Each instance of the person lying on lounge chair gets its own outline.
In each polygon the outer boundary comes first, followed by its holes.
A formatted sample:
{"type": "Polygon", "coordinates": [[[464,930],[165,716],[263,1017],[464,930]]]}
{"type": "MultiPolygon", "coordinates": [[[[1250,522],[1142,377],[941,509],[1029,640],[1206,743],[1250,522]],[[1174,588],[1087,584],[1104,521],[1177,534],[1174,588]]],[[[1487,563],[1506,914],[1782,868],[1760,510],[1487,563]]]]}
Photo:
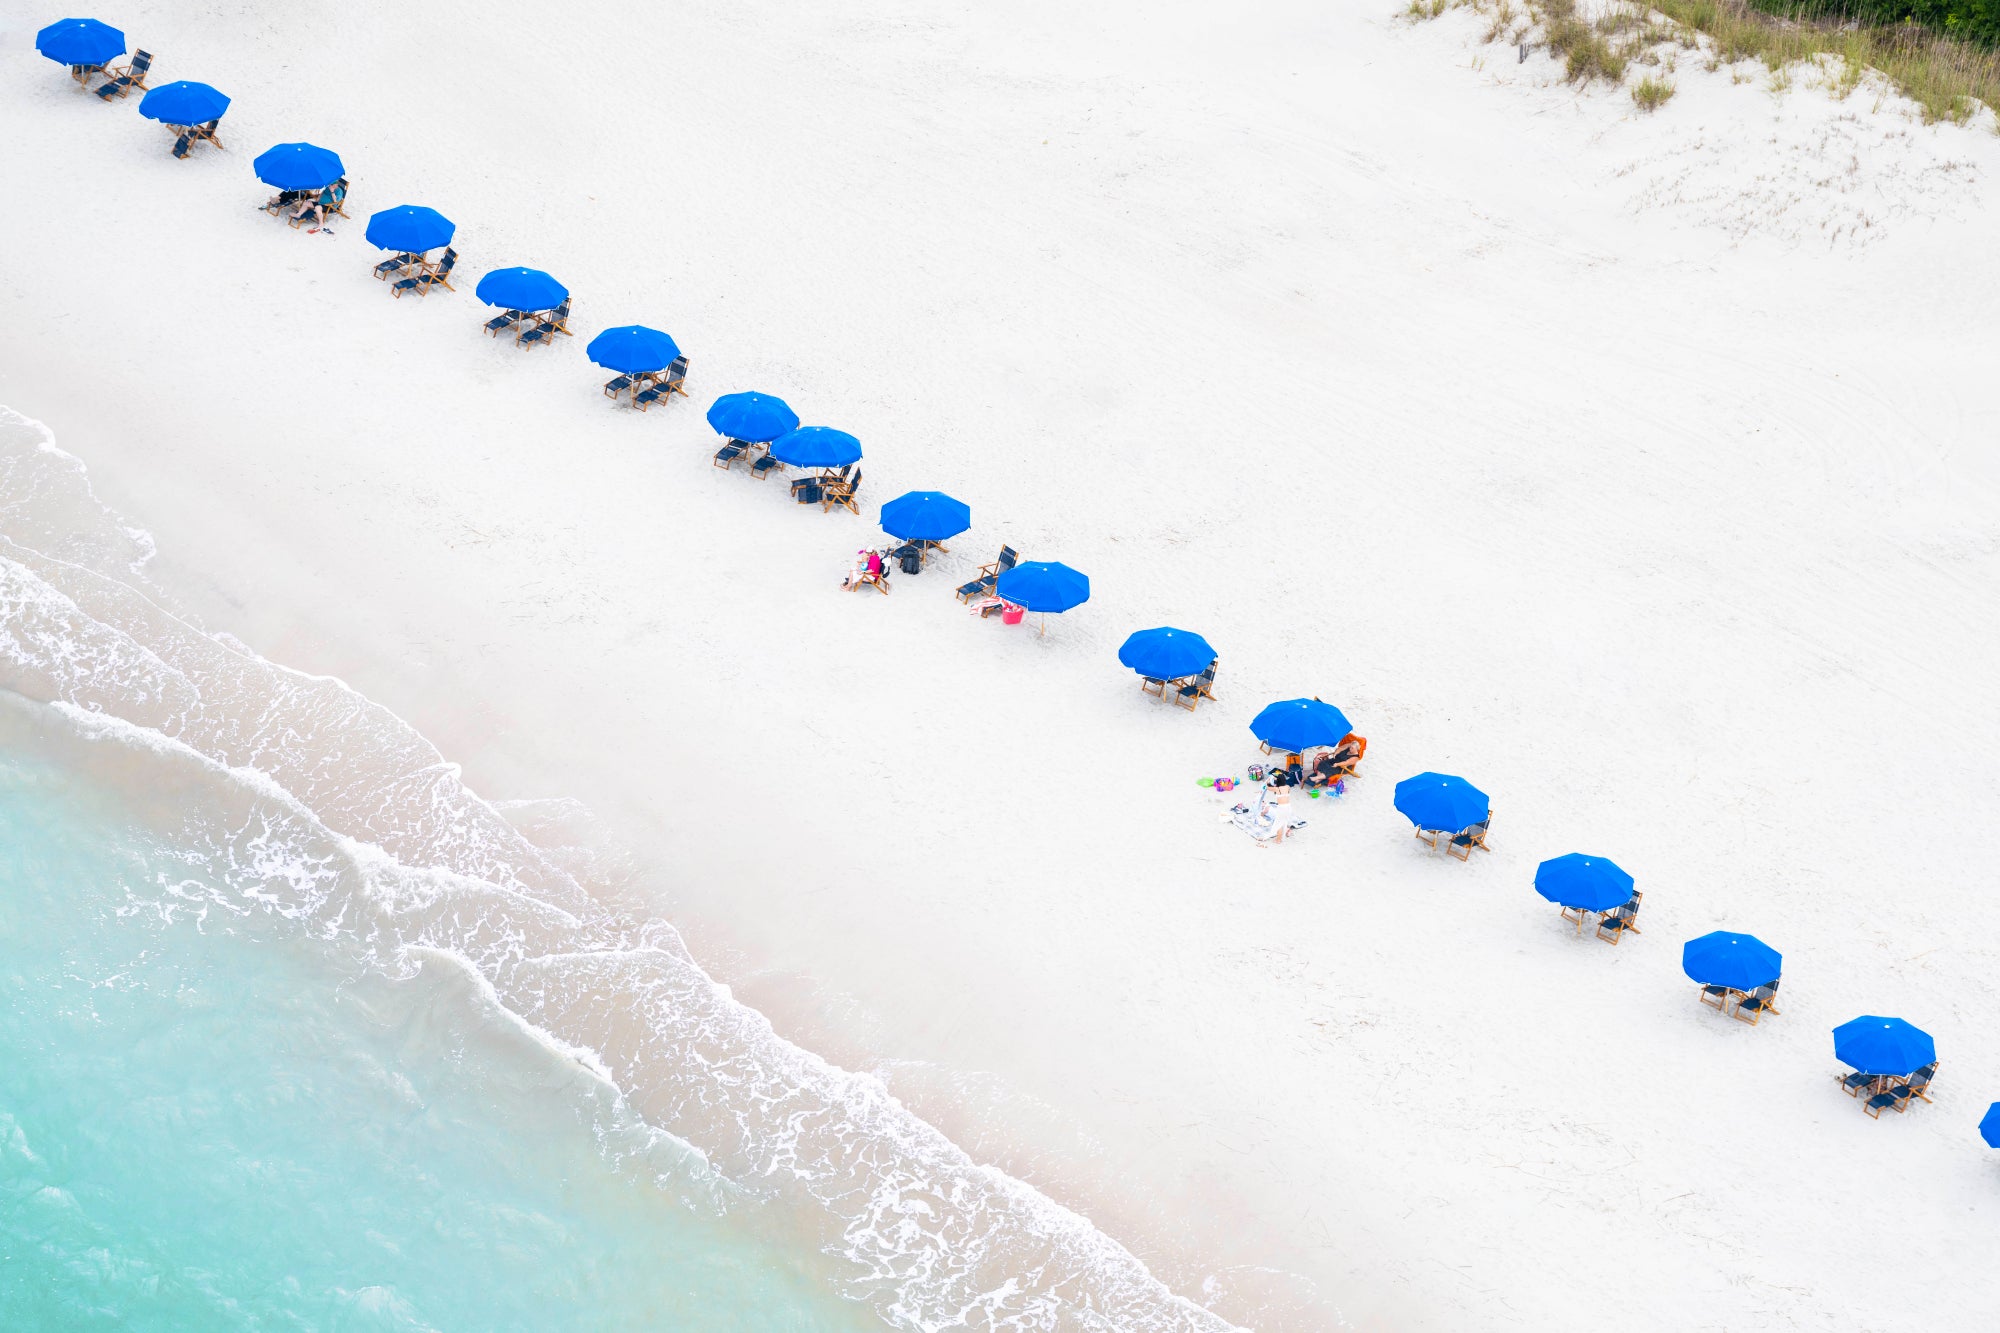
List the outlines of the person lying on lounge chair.
{"type": "Polygon", "coordinates": [[[1360,747],[1351,741],[1344,741],[1334,751],[1322,753],[1315,761],[1305,780],[1306,786],[1323,787],[1337,779],[1353,775],[1360,751],[1360,747]]]}

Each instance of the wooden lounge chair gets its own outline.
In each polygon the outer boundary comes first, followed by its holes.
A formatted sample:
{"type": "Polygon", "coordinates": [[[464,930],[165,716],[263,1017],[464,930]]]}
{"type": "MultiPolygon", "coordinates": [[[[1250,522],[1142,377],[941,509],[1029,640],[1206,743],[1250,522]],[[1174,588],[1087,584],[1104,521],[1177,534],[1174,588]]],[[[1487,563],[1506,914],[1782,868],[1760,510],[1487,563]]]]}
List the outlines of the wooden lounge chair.
{"type": "Polygon", "coordinates": [[[106,74],[105,66],[97,64],[78,64],[69,66],[69,75],[78,85],[79,91],[91,91],[89,87],[89,78],[106,74]]]}
{"type": "Polygon", "coordinates": [[[1705,985],[1700,988],[1699,997],[1701,1003],[1725,1012],[1732,996],[1741,997],[1741,993],[1732,988],[1718,985],[1705,985]]]}
{"type": "Polygon", "coordinates": [[[606,383],[603,388],[604,395],[608,398],[615,400],[620,393],[632,388],[634,381],[633,376],[621,374],[606,383]]]}
{"type": "Polygon", "coordinates": [[[1873,1118],[1879,1119],[1883,1110],[1892,1108],[1900,1112],[1906,1111],[1910,1094],[1907,1085],[1900,1081],[1892,1079],[1879,1091],[1863,1102],[1863,1111],[1873,1118]]]}
{"type": "Polygon", "coordinates": [[[754,478],[763,479],[775,472],[782,472],[785,468],[784,464],[766,452],[750,464],[750,473],[754,478]]]}
{"type": "Polygon", "coordinates": [[[1456,834],[1452,837],[1446,849],[1448,854],[1469,862],[1471,850],[1475,848],[1490,851],[1486,839],[1490,826],[1491,816],[1490,810],[1487,819],[1456,834]]]}
{"type": "Polygon", "coordinates": [[[741,441],[729,440],[726,444],[717,450],[713,457],[713,466],[726,470],[732,467],[744,454],[747,448],[741,441]]]}
{"type": "Polygon", "coordinates": [[[857,469],[850,478],[844,478],[837,482],[825,487],[825,508],[843,507],[858,516],[859,512],[855,497],[862,480],[862,473],[857,469]]]}
{"type": "Polygon", "coordinates": [[[1904,1105],[1898,1109],[1906,1109],[1909,1102],[1920,1099],[1931,1104],[1927,1091],[1929,1083],[1934,1079],[1939,1063],[1934,1061],[1916,1071],[1902,1089],[1904,1105]]]}
{"type": "Polygon", "coordinates": [[[1852,1073],[1844,1076],[1836,1075],[1844,1091],[1851,1097],[1857,1097],[1864,1091],[1873,1091],[1881,1076],[1863,1073],[1852,1073]]]}
{"type": "MultiPolygon", "coordinates": [[[[1427,829],[1419,827],[1414,832],[1414,837],[1419,840],[1425,841],[1434,851],[1438,845],[1437,839],[1443,834],[1443,830],[1427,829]]],[[[1271,752],[1267,746],[1266,753],[1271,752]]]]}
{"type": "Polygon", "coordinates": [[[1635,922],[1644,893],[1635,890],[1630,900],[1625,904],[1605,913],[1600,917],[1597,928],[1597,937],[1617,945],[1626,932],[1641,933],[1635,922]]]}
{"type": "Polygon", "coordinates": [[[312,191],[292,190],[281,190],[262,206],[262,210],[275,217],[282,212],[294,208],[305,199],[311,196],[312,191]]]}
{"type": "Polygon", "coordinates": [[[146,50],[136,50],[127,65],[107,67],[103,72],[107,80],[96,92],[100,98],[107,101],[128,96],[135,89],[143,91],[149,87],[146,81],[153,57],[146,50]]]}
{"type": "Polygon", "coordinates": [[[1735,1017],[1755,1026],[1764,1014],[1777,1014],[1774,1001],[1779,982],[1774,981],[1745,994],[1739,993],[1735,1017]]]}
{"type": "Polygon", "coordinates": [[[1177,705],[1195,712],[1201,700],[1205,698],[1214,701],[1212,690],[1220,658],[1213,660],[1202,672],[1177,690],[1173,700],[1177,705]]]}
{"type": "Polygon", "coordinates": [[[431,287],[441,287],[450,291],[455,291],[448,279],[454,269],[459,257],[455,249],[448,246],[437,265],[422,275],[424,280],[422,286],[426,294],[431,287]]]}
{"type": "Polygon", "coordinates": [[[530,327],[522,329],[517,335],[516,346],[532,346],[552,343],[554,338],[560,331],[554,323],[546,318],[535,321],[530,327]]]}
{"type": "Polygon", "coordinates": [[[213,120],[200,125],[187,128],[187,136],[191,144],[208,141],[219,149],[223,148],[218,133],[219,120],[213,120]]]}
{"type": "Polygon", "coordinates": [[[1177,678],[1169,679],[1149,677],[1141,677],[1141,684],[1142,692],[1155,695],[1164,699],[1167,686],[1172,683],[1177,689],[1184,682],[1186,678],[1177,678]]]}
{"type": "Polygon", "coordinates": [[[185,160],[190,154],[193,141],[193,136],[191,132],[185,131],[178,135],[172,147],[172,154],[175,158],[185,160]]]}
{"type": "Polygon", "coordinates": [[[485,322],[484,329],[492,336],[497,336],[509,327],[528,318],[525,312],[509,309],[485,322]]]}
{"type": "Polygon", "coordinates": [[[549,325],[554,333],[566,336],[573,336],[566,322],[571,312],[572,298],[566,296],[554,310],[542,317],[542,323],[549,325]]]}
{"type": "Polygon", "coordinates": [[[996,562],[980,566],[979,576],[972,582],[958,588],[955,594],[958,600],[968,604],[977,598],[990,596],[994,593],[999,575],[1014,567],[1020,558],[1011,546],[1004,546],[996,562]]]}
{"type": "Polygon", "coordinates": [[[400,254],[382,262],[375,266],[374,273],[378,280],[385,280],[392,274],[399,273],[409,265],[413,257],[408,254],[400,254]]]}

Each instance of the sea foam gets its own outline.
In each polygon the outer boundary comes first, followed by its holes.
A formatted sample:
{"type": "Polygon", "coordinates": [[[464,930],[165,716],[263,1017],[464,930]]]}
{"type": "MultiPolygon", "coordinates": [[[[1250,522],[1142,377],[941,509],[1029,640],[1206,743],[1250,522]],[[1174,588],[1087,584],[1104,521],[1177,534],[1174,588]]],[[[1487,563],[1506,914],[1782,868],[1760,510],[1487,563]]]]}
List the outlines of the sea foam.
{"type": "Polygon", "coordinates": [[[168,882],[130,909],[193,917],[257,915],[286,922],[393,975],[429,956],[454,960],[538,1038],[610,1082],[630,1109],[701,1156],[718,1176],[718,1199],[742,1190],[804,1219],[815,1244],[839,1261],[841,1289],[897,1328],[1224,1330],[1227,1322],[1166,1289],[1128,1250],[1031,1186],[977,1162],[898,1102],[879,1079],[837,1067],[783,1039],[700,968],[671,925],[587,878],[592,863],[537,831],[547,808],[499,808],[468,791],[457,768],[403,720],[334,679],[291,671],[190,623],[144,575],[154,543],[98,502],[84,468],[39,423],[0,408],[0,687],[43,706],[42,716],[117,763],[204,784],[212,798],[174,811],[177,842],[202,849],[204,877],[168,882]]]}

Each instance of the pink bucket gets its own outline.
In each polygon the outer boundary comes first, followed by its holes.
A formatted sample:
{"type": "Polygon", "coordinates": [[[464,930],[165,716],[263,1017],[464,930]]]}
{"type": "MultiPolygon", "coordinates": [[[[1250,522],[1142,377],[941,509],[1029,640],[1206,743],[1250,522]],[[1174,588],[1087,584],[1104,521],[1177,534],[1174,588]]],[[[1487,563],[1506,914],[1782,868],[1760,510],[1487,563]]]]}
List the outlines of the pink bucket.
{"type": "Polygon", "coordinates": [[[1003,609],[1002,616],[1003,623],[1009,625],[1017,625],[1022,622],[1025,612],[1025,608],[1013,606],[1009,606],[1003,609]]]}

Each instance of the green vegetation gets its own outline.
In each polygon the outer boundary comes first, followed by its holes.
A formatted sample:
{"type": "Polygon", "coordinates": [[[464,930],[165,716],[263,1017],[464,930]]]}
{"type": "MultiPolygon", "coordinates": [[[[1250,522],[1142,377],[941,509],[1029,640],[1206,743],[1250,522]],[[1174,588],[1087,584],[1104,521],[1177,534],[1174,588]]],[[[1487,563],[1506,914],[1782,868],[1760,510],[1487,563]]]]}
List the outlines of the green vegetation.
{"type": "Polygon", "coordinates": [[[1649,74],[1641,78],[1631,89],[1632,98],[1640,109],[1649,113],[1655,111],[1673,96],[1675,89],[1673,83],[1649,74]]]}

